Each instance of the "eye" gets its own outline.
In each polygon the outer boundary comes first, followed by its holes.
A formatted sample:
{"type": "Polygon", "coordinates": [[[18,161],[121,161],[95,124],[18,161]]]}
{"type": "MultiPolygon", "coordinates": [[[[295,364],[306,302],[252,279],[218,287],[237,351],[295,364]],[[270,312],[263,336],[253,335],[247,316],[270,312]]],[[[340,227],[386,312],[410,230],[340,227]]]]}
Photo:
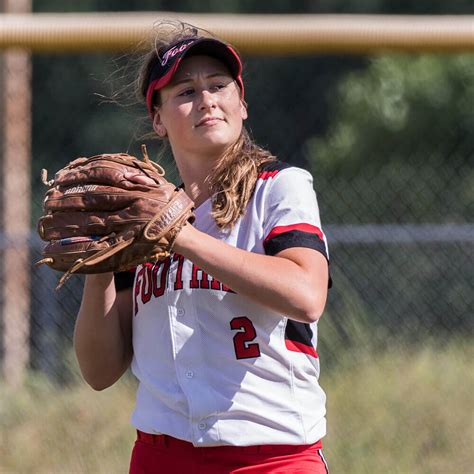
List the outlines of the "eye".
{"type": "Polygon", "coordinates": [[[216,91],[218,91],[226,87],[227,85],[228,84],[218,82],[220,83],[218,83],[211,85],[210,89],[216,91]]]}
{"type": "Polygon", "coordinates": [[[178,96],[180,96],[185,97],[190,95],[194,93],[194,89],[192,88],[187,88],[183,90],[179,92],[178,91],[178,96]]]}

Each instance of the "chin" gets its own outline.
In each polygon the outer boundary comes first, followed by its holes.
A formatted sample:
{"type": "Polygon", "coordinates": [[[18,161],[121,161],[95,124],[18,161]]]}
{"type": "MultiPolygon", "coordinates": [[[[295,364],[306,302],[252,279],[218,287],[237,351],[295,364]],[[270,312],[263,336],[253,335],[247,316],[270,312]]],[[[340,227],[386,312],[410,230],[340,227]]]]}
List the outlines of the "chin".
{"type": "Polygon", "coordinates": [[[235,139],[232,140],[227,137],[221,137],[215,136],[213,137],[207,137],[201,141],[202,147],[211,151],[217,152],[220,151],[224,151],[235,142],[235,139]]]}

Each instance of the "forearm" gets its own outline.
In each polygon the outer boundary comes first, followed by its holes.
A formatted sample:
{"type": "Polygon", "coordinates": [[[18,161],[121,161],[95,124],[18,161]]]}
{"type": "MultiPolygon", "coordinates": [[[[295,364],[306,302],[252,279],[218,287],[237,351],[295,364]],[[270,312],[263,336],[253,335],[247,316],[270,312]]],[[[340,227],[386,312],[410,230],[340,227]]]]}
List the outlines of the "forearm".
{"type": "Polygon", "coordinates": [[[326,301],[327,287],[327,273],[315,281],[314,276],[310,276],[304,268],[288,258],[283,258],[258,254],[238,249],[197,230],[187,225],[184,231],[187,233],[177,240],[174,250],[189,259],[200,268],[231,288],[232,290],[293,319],[305,322],[310,322],[318,319],[321,315],[326,301]]]}
{"type": "Polygon", "coordinates": [[[98,390],[105,388],[113,384],[123,373],[129,365],[131,353],[130,344],[122,329],[114,284],[113,274],[86,275],[82,301],[76,322],[74,337],[74,347],[81,371],[86,381],[94,388],[98,390]]]}

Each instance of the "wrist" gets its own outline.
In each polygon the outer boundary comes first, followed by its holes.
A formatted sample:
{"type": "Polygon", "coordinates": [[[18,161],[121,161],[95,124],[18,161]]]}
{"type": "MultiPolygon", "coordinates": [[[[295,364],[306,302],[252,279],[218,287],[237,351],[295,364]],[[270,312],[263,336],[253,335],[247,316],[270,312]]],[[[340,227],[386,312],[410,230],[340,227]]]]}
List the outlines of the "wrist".
{"type": "Polygon", "coordinates": [[[192,226],[191,224],[187,223],[181,230],[178,234],[174,242],[173,247],[173,251],[182,255],[185,256],[187,250],[191,247],[192,243],[193,237],[199,231],[192,226]]]}

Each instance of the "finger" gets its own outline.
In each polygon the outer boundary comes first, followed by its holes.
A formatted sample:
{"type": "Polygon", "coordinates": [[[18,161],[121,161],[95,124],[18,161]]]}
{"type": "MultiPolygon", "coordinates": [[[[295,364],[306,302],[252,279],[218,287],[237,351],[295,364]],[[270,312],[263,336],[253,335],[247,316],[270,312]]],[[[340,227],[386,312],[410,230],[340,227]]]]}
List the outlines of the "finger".
{"type": "Polygon", "coordinates": [[[142,174],[136,174],[132,172],[128,172],[124,174],[125,178],[133,182],[138,184],[149,185],[154,185],[156,184],[154,180],[142,174]]]}

